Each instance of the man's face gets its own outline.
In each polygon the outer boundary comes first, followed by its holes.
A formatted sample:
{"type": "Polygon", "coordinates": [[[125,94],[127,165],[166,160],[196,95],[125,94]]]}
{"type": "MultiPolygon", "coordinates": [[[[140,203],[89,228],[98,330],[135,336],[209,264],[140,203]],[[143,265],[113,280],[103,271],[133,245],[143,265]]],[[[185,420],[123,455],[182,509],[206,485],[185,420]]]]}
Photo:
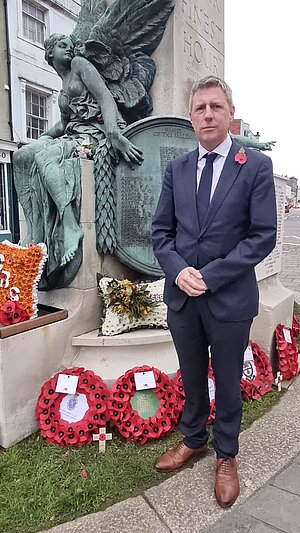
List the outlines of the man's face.
{"type": "Polygon", "coordinates": [[[224,141],[229,130],[230,123],[234,116],[234,106],[229,105],[224,92],[221,87],[212,87],[208,88],[200,88],[195,94],[193,100],[192,109],[190,113],[190,118],[195,132],[202,146],[211,153],[220,143],[224,141]]]}

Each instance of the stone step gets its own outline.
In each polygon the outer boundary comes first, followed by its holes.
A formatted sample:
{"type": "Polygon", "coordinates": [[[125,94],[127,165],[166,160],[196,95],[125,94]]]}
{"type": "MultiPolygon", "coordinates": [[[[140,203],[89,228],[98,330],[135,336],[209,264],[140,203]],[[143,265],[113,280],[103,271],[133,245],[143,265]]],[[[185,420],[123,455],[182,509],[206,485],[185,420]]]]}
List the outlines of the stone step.
{"type": "Polygon", "coordinates": [[[179,366],[177,356],[169,330],[159,329],[141,329],[112,336],[105,336],[99,335],[99,330],[97,329],[72,338],[72,346],[78,349],[77,355],[74,361],[72,362],[73,366],[82,366],[86,369],[92,370],[104,380],[109,386],[128,370],[136,366],[148,365],[156,367],[170,376],[174,377],[179,366]]]}

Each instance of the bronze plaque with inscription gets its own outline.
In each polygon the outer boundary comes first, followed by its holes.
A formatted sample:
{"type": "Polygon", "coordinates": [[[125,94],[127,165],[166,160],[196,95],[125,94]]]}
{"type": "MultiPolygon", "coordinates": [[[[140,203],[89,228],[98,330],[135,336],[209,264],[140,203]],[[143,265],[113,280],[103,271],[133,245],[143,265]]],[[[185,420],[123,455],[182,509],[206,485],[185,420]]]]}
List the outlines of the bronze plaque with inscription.
{"type": "Polygon", "coordinates": [[[151,224],[158,200],[165,169],[168,162],[197,147],[197,140],[189,120],[184,118],[172,116],[160,116],[143,119],[129,126],[122,132],[129,140],[143,151],[144,160],[142,165],[133,168],[123,160],[118,165],[116,171],[115,191],[116,205],[116,230],[117,246],[115,252],[116,256],[125,264],[137,271],[152,276],[162,276],[163,274],[153,253],[151,242],[151,224]]]}

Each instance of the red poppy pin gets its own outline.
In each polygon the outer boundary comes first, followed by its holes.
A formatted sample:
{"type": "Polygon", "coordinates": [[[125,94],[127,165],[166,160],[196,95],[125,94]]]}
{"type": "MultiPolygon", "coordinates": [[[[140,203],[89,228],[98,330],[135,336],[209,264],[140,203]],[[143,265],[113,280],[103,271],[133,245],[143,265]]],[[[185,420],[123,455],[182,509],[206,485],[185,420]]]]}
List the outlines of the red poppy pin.
{"type": "Polygon", "coordinates": [[[241,165],[246,163],[248,158],[243,147],[241,147],[239,151],[235,156],[235,161],[241,165]]]}

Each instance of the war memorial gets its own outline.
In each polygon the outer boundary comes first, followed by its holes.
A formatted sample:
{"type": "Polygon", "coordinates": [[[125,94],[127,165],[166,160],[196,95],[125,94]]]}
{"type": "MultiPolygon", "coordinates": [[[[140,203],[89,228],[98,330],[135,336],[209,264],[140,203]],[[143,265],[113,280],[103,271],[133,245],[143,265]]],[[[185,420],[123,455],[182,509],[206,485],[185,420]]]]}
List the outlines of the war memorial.
{"type": "MultiPolygon", "coordinates": [[[[63,80],[59,103],[63,119],[61,124],[54,126],[32,146],[25,146],[15,156],[15,183],[21,208],[22,245],[45,243],[48,257],[39,284],[38,301],[44,315],[20,324],[13,330],[1,327],[0,348],[0,445],[6,448],[35,432],[37,428],[35,413],[41,386],[55,374],[73,367],[91,369],[109,387],[130,368],[146,366],[158,368],[172,378],[178,370],[177,356],[162,311],[162,273],[151,248],[151,222],[158,198],[165,167],[169,160],[195,148],[197,144],[187,113],[190,89],[195,79],[210,74],[224,77],[224,0],[137,0],[133,2],[122,0],[92,2],[83,0],[81,14],[72,36],[52,35],[45,43],[46,58],[63,80]],[[99,282],[104,287],[106,278],[153,284],[153,294],[158,303],[153,325],[162,327],[149,328],[146,317],[139,328],[129,331],[124,321],[110,322],[103,318],[103,299],[99,294],[99,282]]],[[[280,271],[285,193],[285,178],[275,176],[278,217],[277,248],[257,267],[260,295],[260,312],[252,324],[251,337],[269,356],[272,364],[276,365],[274,333],[277,323],[291,326],[294,300],[292,292],[282,286],[277,275],[280,271]]],[[[268,143],[259,143],[248,148],[270,149],[268,143]]]]}

